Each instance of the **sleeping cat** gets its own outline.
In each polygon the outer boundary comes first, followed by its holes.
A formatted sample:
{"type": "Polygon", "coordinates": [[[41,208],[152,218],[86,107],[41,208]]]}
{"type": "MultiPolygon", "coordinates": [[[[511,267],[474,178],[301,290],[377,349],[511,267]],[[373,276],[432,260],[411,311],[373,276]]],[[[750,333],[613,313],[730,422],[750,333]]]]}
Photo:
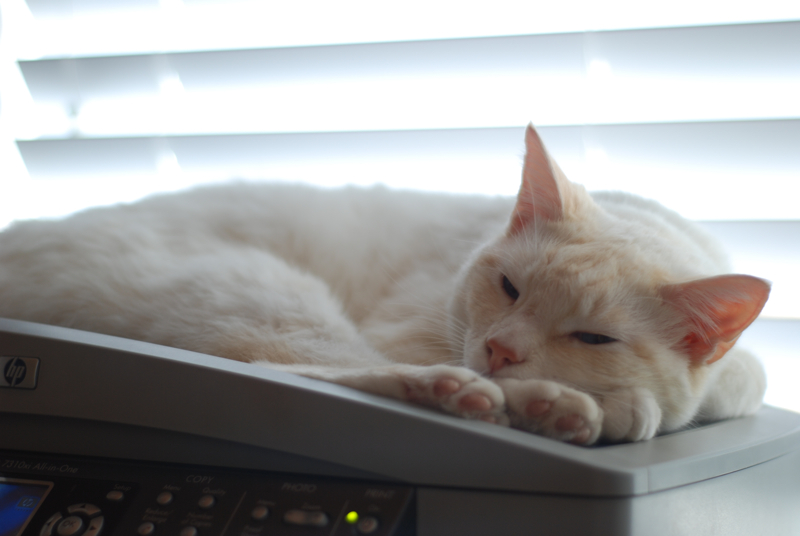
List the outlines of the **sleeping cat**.
{"type": "Polygon", "coordinates": [[[546,151],[536,131],[527,128],[523,178],[517,199],[438,195],[388,190],[384,188],[325,190],[293,185],[236,183],[153,197],[135,204],[89,210],[60,221],[22,221],[0,234],[0,316],[65,326],[157,343],[270,367],[436,408],[458,416],[510,426],[585,446],[598,440],[637,441],[699,421],[748,415],[759,407],[765,387],[764,372],[755,357],[733,346],[741,332],[757,317],[768,297],[769,285],[758,277],[727,275],[724,257],[701,230],[656,203],[623,193],[590,193],[568,181],[546,151]]]}

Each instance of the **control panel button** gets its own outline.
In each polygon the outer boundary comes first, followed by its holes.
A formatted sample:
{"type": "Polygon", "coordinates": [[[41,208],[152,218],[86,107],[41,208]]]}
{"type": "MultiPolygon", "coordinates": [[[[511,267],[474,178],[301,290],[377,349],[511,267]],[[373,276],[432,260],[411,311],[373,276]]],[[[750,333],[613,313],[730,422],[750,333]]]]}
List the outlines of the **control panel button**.
{"type": "Polygon", "coordinates": [[[82,532],[84,525],[82,518],[76,515],[72,515],[60,521],[57,526],[56,531],[59,536],[73,536],[82,532]]]}
{"type": "Polygon", "coordinates": [[[137,531],[140,536],[149,536],[155,532],[155,525],[151,522],[144,522],[138,527],[137,531]]]}
{"type": "Polygon", "coordinates": [[[63,518],[62,514],[57,512],[51,516],[42,528],[40,532],[40,536],[51,536],[54,526],[63,518]]]}
{"type": "Polygon", "coordinates": [[[101,515],[90,520],[87,530],[83,536],[97,536],[103,528],[104,523],[104,519],[101,515]]]}
{"type": "Polygon", "coordinates": [[[118,502],[123,500],[124,498],[124,494],[122,491],[116,490],[112,490],[106,495],[106,499],[111,501],[118,502]]]}
{"type": "Polygon", "coordinates": [[[328,517],[324,512],[318,511],[313,511],[297,509],[293,509],[287,511],[284,515],[284,522],[288,524],[304,526],[323,527],[327,525],[329,521],[328,517]]]}
{"type": "Polygon", "coordinates": [[[156,502],[160,505],[164,506],[169,504],[174,500],[174,496],[171,492],[167,491],[162,491],[156,498],[156,502]]]}
{"type": "Polygon", "coordinates": [[[203,495],[198,502],[198,506],[203,509],[208,509],[215,505],[216,500],[213,495],[203,495]]]}
{"type": "Polygon", "coordinates": [[[68,513],[73,514],[82,514],[88,517],[93,517],[101,512],[100,508],[94,505],[86,503],[71,505],[67,509],[68,513]]]}
{"type": "Polygon", "coordinates": [[[369,516],[363,518],[359,520],[356,526],[357,531],[361,534],[370,534],[376,531],[379,525],[378,521],[375,517],[369,516]]]}
{"type": "Polygon", "coordinates": [[[193,526],[186,526],[180,531],[179,535],[182,536],[197,536],[198,532],[197,528],[193,526]]]}
{"type": "Polygon", "coordinates": [[[262,521],[268,517],[269,513],[269,509],[265,506],[259,505],[252,510],[251,515],[252,519],[258,521],[262,521]]]}

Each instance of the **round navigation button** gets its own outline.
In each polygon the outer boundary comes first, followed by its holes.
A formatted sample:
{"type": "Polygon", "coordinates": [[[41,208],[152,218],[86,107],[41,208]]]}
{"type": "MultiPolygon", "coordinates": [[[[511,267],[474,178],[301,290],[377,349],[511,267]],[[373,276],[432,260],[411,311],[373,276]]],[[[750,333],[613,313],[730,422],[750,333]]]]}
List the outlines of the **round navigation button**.
{"type": "Polygon", "coordinates": [[[73,514],[82,514],[88,517],[94,516],[100,513],[101,509],[93,504],[85,503],[80,503],[68,507],[67,509],[68,513],[73,514]]]}
{"type": "Polygon", "coordinates": [[[285,512],[283,519],[285,523],[293,525],[317,527],[323,527],[327,525],[329,521],[328,515],[323,512],[312,510],[293,509],[285,512]]]}
{"type": "Polygon", "coordinates": [[[171,492],[167,491],[162,491],[156,498],[156,502],[160,505],[164,506],[169,504],[174,500],[174,496],[171,492]]]}
{"type": "Polygon", "coordinates": [[[101,515],[90,520],[87,530],[83,536],[97,536],[101,531],[103,527],[104,523],[104,519],[101,515]]]}
{"type": "Polygon", "coordinates": [[[40,532],[40,536],[51,536],[53,529],[57,522],[63,518],[62,514],[57,512],[51,516],[42,528],[40,532]]]}
{"type": "Polygon", "coordinates": [[[259,505],[252,510],[251,515],[252,519],[258,521],[262,521],[268,517],[269,513],[269,509],[265,506],[259,505]]]}
{"type": "Polygon", "coordinates": [[[216,500],[213,495],[203,495],[198,502],[198,506],[203,509],[208,509],[215,505],[216,500]]]}
{"type": "Polygon", "coordinates": [[[140,536],[149,536],[155,532],[155,525],[151,522],[144,522],[138,527],[137,531],[140,536]]]}
{"type": "Polygon", "coordinates": [[[66,518],[59,522],[56,528],[56,531],[59,536],[73,536],[81,533],[84,527],[84,523],[81,517],[73,515],[66,518]]]}
{"type": "Polygon", "coordinates": [[[357,523],[356,527],[359,533],[364,534],[371,534],[377,530],[379,525],[378,520],[374,517],[369,516],[361,519],[357,523]]]}
{"type": "Polygon", "coordinates": [[[124,498],[124,493],[121,491],[117,490],[113,490],[109,492],[108,492],[106,496],[106,499],[111,501],[118,502],[123,500],[124,498]]]}

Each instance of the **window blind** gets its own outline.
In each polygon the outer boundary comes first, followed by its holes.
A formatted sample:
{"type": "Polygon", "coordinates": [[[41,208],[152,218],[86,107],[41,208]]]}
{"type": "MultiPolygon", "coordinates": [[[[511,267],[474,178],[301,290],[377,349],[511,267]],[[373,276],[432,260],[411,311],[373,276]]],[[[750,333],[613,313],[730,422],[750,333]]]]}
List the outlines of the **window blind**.
{"type": "Polygon", "coordinates": [[[743,339],[762,350],[772,383],[768,401],[800,409],[781,379],[800,376],[800,350],[792,337],[800,331],[800,185],[800,4],[780,1],[740,4],[676,1],[666,10],[621,0],[601,3],[563,1],[557,5],[501,0],[489,4],[438,0],[391,2],[297,0],[292,2],[197,0],[0,0],[0,188],[0,227],[20,218],[58,216],[89,206],[137,199],[147,194],[236,177],[309,182],[327,186],[382,183],[399,188],[512,195],[518,190],[523,126],[532,121],[569,177],[593,189],[622,189],[656,199],[703,224],[728,246],[736,270],[773,280],[773,293],[762,317],[743,339]]]}

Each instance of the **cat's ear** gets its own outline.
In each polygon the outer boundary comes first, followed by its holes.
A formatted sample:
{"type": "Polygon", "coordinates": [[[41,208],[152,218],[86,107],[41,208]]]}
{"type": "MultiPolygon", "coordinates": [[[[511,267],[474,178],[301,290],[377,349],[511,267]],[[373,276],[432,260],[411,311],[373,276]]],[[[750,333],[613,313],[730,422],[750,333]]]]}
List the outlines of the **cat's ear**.
{"type": "Polygon", "coordinates": [[[547,220],[557,220],[562,218],[562,201],[556,176],[556,169],[547,152],[539,136],[532,125],[528,125],[525,136],[526,152],[524,162],[522,183],[518,194],[517,201],[508,230],[509,235],[517,234],[536,218],[547,220]]]}
{"type": "Polygon", "coordinates": [[[684,326],[688,326],[688,331],[677,349],[686,354],[693,364],[709,364],[721,358],[734,344],[743,330],[749,326],[759,314],[767,301],[770,290],[770,284],[762,279],[745,275],[723,275],[680,284],[664,286],[661,290],[661,297],[684,317],[684,326]]]}

